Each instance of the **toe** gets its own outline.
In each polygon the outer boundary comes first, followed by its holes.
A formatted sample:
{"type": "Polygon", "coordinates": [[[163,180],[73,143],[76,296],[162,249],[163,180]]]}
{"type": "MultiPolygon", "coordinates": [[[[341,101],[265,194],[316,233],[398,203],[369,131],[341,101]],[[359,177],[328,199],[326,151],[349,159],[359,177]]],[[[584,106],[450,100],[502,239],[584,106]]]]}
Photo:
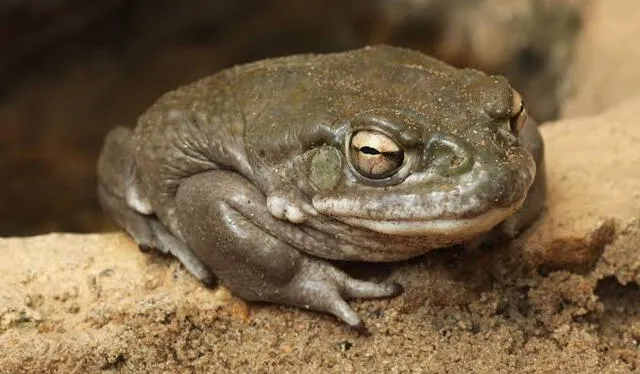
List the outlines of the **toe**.
{"type": "Polygon", "coordinates": [[[403,293],[403,288],[399,283],[393,282],[377,283],[352,279],[348,279],[345,283],[344,288],[342,293],[344,297],[349,299],[358,298],[377,298],[394,297],[403,293]]]}
{"type": "Polygon", "coordinates": [[[361,326],[364,327],[364,324],[356,312],[336,293],[333,297],[328,308],[328,312],[334,315],[341,320],[353,328],[358,330],[357,326],[361,326]]]}

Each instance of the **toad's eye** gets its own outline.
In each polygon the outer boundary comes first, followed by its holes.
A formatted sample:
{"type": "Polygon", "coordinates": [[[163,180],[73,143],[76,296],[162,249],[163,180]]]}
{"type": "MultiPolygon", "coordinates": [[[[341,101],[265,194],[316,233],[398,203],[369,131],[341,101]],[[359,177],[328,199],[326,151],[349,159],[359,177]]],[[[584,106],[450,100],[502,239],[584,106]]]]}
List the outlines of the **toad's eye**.
{"type": "Polygon", "coordinates": [[[368,130],[361,130],[353,134],[350,141],[349,152],[349,156],[350,162],[356,172],[369,179],[381,179],[389,177],[398,171],[402,166],[405,158],[403,150],[388,136],[380,132],[368,130]]]}
{"type": "Polygon", "coordinates": [[[511,114],[509,118],[510,124],[510,129],[513,135],[518,135],[525,125],[527,120],[527,112],[525,103],[520,94],[514,90],[512,96],[512,101],[511,114]]]}

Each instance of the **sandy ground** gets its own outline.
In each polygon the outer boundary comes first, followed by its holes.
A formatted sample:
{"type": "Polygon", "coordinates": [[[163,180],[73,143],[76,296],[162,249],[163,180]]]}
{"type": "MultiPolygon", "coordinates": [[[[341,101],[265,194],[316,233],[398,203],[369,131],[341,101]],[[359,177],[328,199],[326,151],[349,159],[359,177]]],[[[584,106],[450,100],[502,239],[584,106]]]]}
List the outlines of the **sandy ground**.
{"type": "Polygon", "coordinates": [[[636,12],[631,1],[599,1],[594,7],[588,33],[581,45],[582,60],[578,61],[572,86],[575,95],[566,108],[567,116],[591,115],[542,126],[546,144],[549,193],[548,209],[540,222],[518,240],[507,246],[475,250],[445,249],[402,264],[360,266],[375,277],[394,279],[404,284],[407,293],[392,300],[352,302],[372,330],[371,336],[361,336],[339,324],[333,317],[280,306],[247,304],[222,289],[205,289],[172,258],[143,254],[122,234],[92,235],[54,234],[24,239],[0,239],[0,373],[78,372],[296,372],[314,370],[319,372],[536,373],[627,373],[640,371],[640,146],[640,95],[640,75],[635,74],[640,57],[640,44],[621,42],[640,30],[632,21],[622,24],[618,15],[636,12]],[[617,50],[603,52],[593,35],[604,35],[617,50]]]}

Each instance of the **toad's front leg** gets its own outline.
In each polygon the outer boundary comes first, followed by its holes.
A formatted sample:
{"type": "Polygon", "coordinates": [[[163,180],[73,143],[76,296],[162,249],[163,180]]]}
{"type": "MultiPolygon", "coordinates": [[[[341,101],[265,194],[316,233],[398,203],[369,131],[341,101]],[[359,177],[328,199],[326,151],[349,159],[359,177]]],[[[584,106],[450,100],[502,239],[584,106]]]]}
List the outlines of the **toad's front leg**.
{"type": "Polygon", "coordinates": [[[280,238],[295,235],[304,235],[295,224],[275,218],[269,213],[264,195],[246,179],[236,173],[225,171],[211,171],[193,176],[183,181],[178,189],[175,202],[182,236],[192,251],[217,275],[220,280],[236,294],[248,300],[261,301],[292,305],[333,314],[352,327],[361,330],[365,328],[360,318],[344,299],[392,297],[400,293],[403,289],[396,283],[377,283],[355,280],[326,261],[302,253],[280,238]]]}

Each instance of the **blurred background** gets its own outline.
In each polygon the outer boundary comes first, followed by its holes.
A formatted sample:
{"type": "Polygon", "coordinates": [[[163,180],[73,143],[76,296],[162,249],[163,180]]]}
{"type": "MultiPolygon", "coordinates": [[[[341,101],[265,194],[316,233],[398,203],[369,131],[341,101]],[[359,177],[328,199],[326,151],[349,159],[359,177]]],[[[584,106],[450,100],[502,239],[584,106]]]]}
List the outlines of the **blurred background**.
{"type": "Polygon", "coordinates": [[[160,0],[5,0],[0,2],[0,236],[21,236],[56,231],[84,232],[101,231],[113,228],[101,212],[95,194],[95,165],[103,138],[109,129],[117,125],[134,126],[137,116],[164,92],[232,65],[264,58],[304,52],[334,52],[382,43],[409,47],[426,52],[458,66],[473,67],[492,73],[505,75],[527,99],[530,113],[541,122],[558,118],[560,106],[568,95],[567,72],[571,65],[575,40],[580,31],[589,0],[184,0],[180,1],[160,0]]]}

